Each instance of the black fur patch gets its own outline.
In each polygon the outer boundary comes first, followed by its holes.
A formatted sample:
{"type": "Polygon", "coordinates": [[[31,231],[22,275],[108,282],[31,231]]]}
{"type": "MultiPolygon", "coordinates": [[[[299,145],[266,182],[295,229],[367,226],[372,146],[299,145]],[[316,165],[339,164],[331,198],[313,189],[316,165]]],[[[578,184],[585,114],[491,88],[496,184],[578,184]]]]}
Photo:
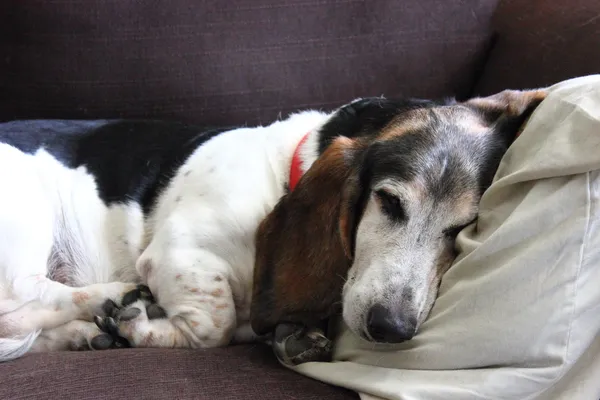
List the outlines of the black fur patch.
{"type": "Polygon", "coordinates": [[[119,120],[76,121],[64,120],[33,120],[29,121],[17,121],[0,124],[0,142],[7,143],[27,153],[33,153],[42,147],[65,165],[71,168],[83,166],[95,177],[100,197],[106,204],[128,202],[135,202],[141,205],[146,214],[150,212],[159,194],[194,150],[207,141],[223,132],[233,128],[207,130],[180,123],[162,121],[140,120],[123,121],[119,120]]]}
{"type": "Polygon", "coordinates": [[[439,104],[433,101],[417,99],[406,99],[394,100],[376,97],[362,99],[340,108],[320,130],[319,147],[319,154],[322,154],[336,137],[341,136],[350,138],[363,137],[368,137],[377,134],[394,118],[406,111],[422,108],[431,107],[439,104]]]}

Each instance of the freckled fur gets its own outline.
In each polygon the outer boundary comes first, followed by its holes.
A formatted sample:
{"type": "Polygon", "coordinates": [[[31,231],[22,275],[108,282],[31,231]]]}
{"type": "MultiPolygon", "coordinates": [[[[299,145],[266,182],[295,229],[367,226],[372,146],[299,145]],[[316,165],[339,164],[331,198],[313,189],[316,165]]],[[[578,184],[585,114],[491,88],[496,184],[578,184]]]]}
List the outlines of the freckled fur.
{"type": "MultiPolygon", "coordinates": [[[[139,282],[146,283],[171,318],[145,321],[142,315],[124,329],[134,345],[145,333],[155,332],[154,346],[207,347],[226,344],[235,336],[233,328],[248,320],[250,303],[254,254],[252,243],[257,225],[283,193],[283,184],[287,179],[292,154],[301,137],[327,119],[328,114],[308,111],[264,127],[234,129],[218,135],[199,146],[176,171],[164,171],[168,179],[149,213],[134,200],[107,204],[99,196],[99,189],[93,175],[85,166],[71,167],[42,147],[25,152],[3,142],[6,132],[10,143],[11,128],[28,129],[30,122],[0,124],[0,185],[5,189],[0,199],[1,235],[15,239],[0,243],[0,309],[9,310],[0,316],[0,326],[5,327],[0,338],[0,361],[18,358],[31,349],[37,351],[67,349],[90,341],[99,332],[91,318],[102,313],[102,304],[108,297],[117,302],[139,282]],[[83,295],[71,296],[74,291],[90,295],[85,304],[75,304],[83,295]],[[182,321],[198,317],[200,324],[192,329],[182,321]],[[220,328],[212,325],[211,314],[221,319],[220,328]],[[86,324],[88,328],[68,323],[75,319],[86,324]],[[182,290],[184,285],[199,290],[195,292],[182,290]],[[210,301],[211,293],[215,294],[220,302],[210,301]],[[63,283],[54,281],[55,274],[63,283]],[[152,274],[146,274],[151,264],[152,274]]],[[[62,128],[72,122],[45,122],[49,136],[53,127],[62,128]]],[[[122,140],[116,135],[109,140],[122,140]]]]}
{"type": "Polygon", "coordinates": [[[339,297],[349,263],[340,240],[338,225],[331,222],[339,219],[342,205],[340,194],[351,171],[351,164],[345,161],[345,152],[349,156],[352,151],[353,141],[341,138],[334,141],[301,179],[296,189],[282,198],[276,207],[260,225],[257,234],[256,259],[254,277],[255,282],[251,312],[251,318],[255,332],[263,334],[273,330],[277,322],[309,322],[314,325],[331,314],[333,305],[339,297]]]}
{"type": "Polygon", "coordinates": [[[90,295],[84,292],[74,292],[72,293],[72,297],[73,303],[74,303],[78,305],[84,303],[85,301],[89,300],[90,296],[90,295]]]}

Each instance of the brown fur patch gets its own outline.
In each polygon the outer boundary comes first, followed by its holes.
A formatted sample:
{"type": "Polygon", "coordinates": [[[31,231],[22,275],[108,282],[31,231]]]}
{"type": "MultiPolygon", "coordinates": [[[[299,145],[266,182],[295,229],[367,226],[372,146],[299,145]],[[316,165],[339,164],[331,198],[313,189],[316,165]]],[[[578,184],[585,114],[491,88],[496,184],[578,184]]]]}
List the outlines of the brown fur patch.
{"type": "Polygon", "coordinates": [[[192,328],[193,327],[197,327],[199,324],[199,322],[195,321],[191,321],[192,328]]]}
{"type": "Polygon", "coordinates": [[[355,183],[347,188],[347,181],[353,172],[351,159],[356,149],[357,142],[346,138],[337,138],[303,176],[294,191],[283,197],[273,210],[262,222],[257,230],[253,294],[251,309],[251,324],[256,333],[261,334],[271,331],[279,321],[299,322],[311,325],[331,315],[334,304],[338,303],[345,277],[350,266],[350,260],[345,251],[343,242],[351,242],[345,235],[350,235],[355,223],[352,203],[358,190],[355,183]],[[346,193],[343,199],[339,194],[346,193]]]}
{"type": "Polygon", "coordinates": [[[416,109],[404,113],[391,121],[381,132],[378,136],[378,140],[388,140],[412,132],[421,130],[427,127],[430,119],[429,110],[421,109],[416,109]]]}
{"type": "Polygon", "coordinates": [[[538,90],[530,90],[524,91],[510,90],[506,90],[491,96],[480,98],[474,98],[465,103],[469,105],[474,106],[485,113],[498,114],[502,114],[509,117],[521,116],[529,110],[534,108],[546,98],[548,91],[544,89],[538,90]]]}
{"type": "Polygon", "coordinates": [[[222,326],[222,320],[213,316],[212,319],[213,324],[215,328],[221,328],[222,326]]]}
{"type": "Polygon", "coordinates": [[[221,310],[226,309],[230,307],[229,304],[223,303],[219,304],[218,304],[214,307],[217,309],[221,310]]]}
{"type": "Polygon", "coordinates": [[[473,191],[466,191],[457,197],[453,203],[454,207],[454,211],[453,212],[457,215],[468,215],[473,214],[474,210],[477,210],[478,206],[479,198],[478,194],[473,191]]]}
{"type": "Polygon", "coordinates": [[[195,293],[199,292],[199,289],[197,288],[190,288],[189,291],[195,293]]]}
{"type": "Polygon", "coordinates": [[[216,289],[211,292],[210,293],[211,296],[216,297],[221,297],[224,293],[223,289],[217,288],[219,289],[216,289]]]}
{"type": "Polygon", "coordinates": [[[72,299],[73,303],[77,305],[81,305],[90,299],[90,295],[88,293],[81,291],[76,291],[72,293],[72,299]]]}
{"type": "Polygon", "coordinates": [[[224,279],[220,276],[218,275],[214,277],[214,281],[216,282],[220,282],[224,279]]]}

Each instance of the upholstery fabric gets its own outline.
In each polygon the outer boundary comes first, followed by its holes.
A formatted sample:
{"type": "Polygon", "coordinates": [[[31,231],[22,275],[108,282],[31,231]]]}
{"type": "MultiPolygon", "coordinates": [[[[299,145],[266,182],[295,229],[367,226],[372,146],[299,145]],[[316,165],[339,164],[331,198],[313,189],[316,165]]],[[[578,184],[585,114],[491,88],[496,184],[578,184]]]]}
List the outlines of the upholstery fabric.
{"type": "Polygon", "coordinates": [[[101,352],[62,352],[27,355],[23,358],[0,365],[0,399],[12,400],[27,399],[62,399],[66,400],[97,399],[155,399],[159,400],[172,399],[215,400],[227,399],[280,400],[288,399],[317,400],[349,400],[358,398],[356,394],[340,388],[335,388],[299,375],[280,366],[268,348],[258,345],[250,345],[208,350],[143,349],[108,350],[101,352]]]}
{"type": "Polygon", "coordinates": [[[399,95],[433,97],[466,94],[472,87],[489,45],[491,17],[497,0],[433,0],[411,1],[379,0],[201,0],[3,0],[5,10],[0,17],[5,33],[0,44],[6,89],[0,90],[0,119],[31,118],[92,118],[137,117],[175,119],[206,125],[266,124],[289,112],[310,107],[330,109],[360,96],[399,95]]]}
{"type": "Polygon", "coordinates": [[[521,89],[547,86],[574,77],[600,73],[600,45],[598,41],[600,34],[600,1],[592,0],[549,1],[544,0],[503,0],[498,7],[494,20],[495,42],[481,78],[476,87],[475,93],[485,95],[494,93],[507,88],[521,89]]]}
{"type": "MultiPolygon", "coordinates": [[[[597,0],[558,2],[539,0],[503,0],[495,19],[496,42],[491,48],[492,15],[497,8],[498,0],[279,0],[1,0],[0,5],[0,121],[21,118],[159,118],[183,120],[208,125],[265,124],[300,107],[332,108],[359,96],[376,95],[433,97],[470,95],[477,81],[476,93],[489,93],[509,87],[533,87],[552,83],[580,74],[599,72],[598,31],[600,11],[597,0]]],[[[336,389],[282,369],[263,346],[240,346],[228,349],[208,350],[129,350],[93,353],[54,353],[33,355],[0,366],[0,399],[90,398],[325,399],[357,398],[353,393],[336,389]]],[[[364,377],[376,382],[388,376],[387,371],[364,377]]],[[[568,373],[578,374],[574,366],[568,373]]]]}

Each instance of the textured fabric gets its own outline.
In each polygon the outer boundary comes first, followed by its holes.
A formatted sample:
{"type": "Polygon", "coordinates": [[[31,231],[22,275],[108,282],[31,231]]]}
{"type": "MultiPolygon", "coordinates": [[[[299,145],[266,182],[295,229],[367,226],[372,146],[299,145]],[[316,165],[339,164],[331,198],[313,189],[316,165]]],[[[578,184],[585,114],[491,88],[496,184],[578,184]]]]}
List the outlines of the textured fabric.
{"type": "Polygon", "coordinates": [[[0,364],[0,399],[12,400],[25,399],[55,399],[74,400],[103,398],[112,400],[125,399],[171,399],[218,400],[225,399],[282,400],[287,399],[310,400],[346,400],[359,398],[355,393],[323,384],[287,370],[279,365],[268,349],[258,346],[236,346],[226,349],[200,350],[149,349],[110,350],[102,352],[66,352],[31,355],[11,362],[0,364]]]}
{"type": "Polygon", "coordinates": [[[544,87],[566,79],[592,74],[600,73],[600,0],[573,0],[563,1],[541,0],[503,0],[499,6],[494,19],[494,28],[497,34],[495,43],[482,77],[475,90],[476,94],[491,94],[507,88],[519,89],[523,88],[544,87]]]}
{"type": "Polygon", "coordinates": [[[35,117],[69,118],[140,117],[179,119],[207,125],[270,123],[280,114],[309,107],[333,108],[358,96],[379,95],[443,96],[466,93],[472,89],[475,72],[481,65],[489,44],[491,19],[497,0],[432,0],[410,1],[382,0],[201,0],[1,0],[7,10],[0,17],[0,25],[6,33],[0,40],[0,61],[8,71],[2,78],[8,87],[0,91],[0,119],[35,117]]]}
{"type": "Polygon", "coordinates": [[[396,345],[375,345],[362,341],[344,329],[335,348],[335,363],[319,363],[300,365],[297,370],[307,375],[362,392],[363,400],[378,396],[385,399],[530,399],[588,400],[600,397],[600,74],[558,84],[536,110],[522,133],[503,158],[493,184],[483,196],[478,222],[463,230],[457,240],[460,253],[456,262],[444,277],[437,302],[419,334],[411,341],[396,345]]]}

